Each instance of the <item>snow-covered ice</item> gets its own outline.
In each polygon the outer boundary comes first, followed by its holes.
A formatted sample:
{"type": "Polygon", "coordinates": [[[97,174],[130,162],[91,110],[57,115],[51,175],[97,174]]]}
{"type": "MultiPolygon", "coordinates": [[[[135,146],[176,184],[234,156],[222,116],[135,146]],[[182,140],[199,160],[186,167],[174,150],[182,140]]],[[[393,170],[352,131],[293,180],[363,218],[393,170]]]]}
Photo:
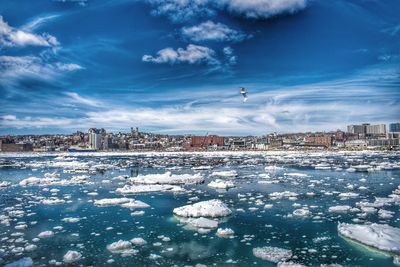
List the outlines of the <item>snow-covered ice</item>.
{"type": "Polygon", "coordinates": [[[179,216],[186,217],[222,217],[230,215],[232,212],[222,201],[217,199],[212,200],[204,201],[196,203],[192,205],[188,205],[176,208],[173,211],[173,213],[179,216]]]}
{"type": "Polygon", "coordinates": [[[375,224],[377,223],[363,225],[355,224],[339,223],[338,228],[338,232],[343,236],[355,241],[359,242],[363,244],[377,249],[383,251],[395,254],[400,255],[400,228],[393,227],[386,224],[375,224]]]}

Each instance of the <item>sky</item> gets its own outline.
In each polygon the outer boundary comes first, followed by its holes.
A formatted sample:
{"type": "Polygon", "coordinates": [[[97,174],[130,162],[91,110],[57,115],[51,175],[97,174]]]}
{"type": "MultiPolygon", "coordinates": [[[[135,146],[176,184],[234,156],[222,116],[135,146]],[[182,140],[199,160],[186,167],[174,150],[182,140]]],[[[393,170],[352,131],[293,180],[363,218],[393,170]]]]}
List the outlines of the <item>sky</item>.
{"type": "Polygon", "coordinates": [[[70,133],[92,127],[103,128],[110,132],[127,131],[134,126],[143,131],[170,134],[261,135],[273,132],[284,133],[292,132],[346,130],[346,125],[364,123],[388,123],[400,121],[400,3],[396,0],[164,0],[1,0],[0,6],[0,134],[25,134],[70,133]],[[244,103],[239,87],[246,87],[249,99],[244,103]]]}

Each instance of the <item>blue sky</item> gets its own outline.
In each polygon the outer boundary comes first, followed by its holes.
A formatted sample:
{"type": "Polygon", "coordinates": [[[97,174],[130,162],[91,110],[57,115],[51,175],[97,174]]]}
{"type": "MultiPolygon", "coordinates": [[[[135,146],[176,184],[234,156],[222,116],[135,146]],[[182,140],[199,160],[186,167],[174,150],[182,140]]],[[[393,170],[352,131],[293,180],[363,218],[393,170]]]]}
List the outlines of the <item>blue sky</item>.
{"type": "Polygon", "coordinates": [[[131,127],[162,133],[205,133],[238,135],[345,129],[346,124],[369,122],[376,123],[388,123],[400,120],[400,6],[398,0],[334,0],[219,0],[40,0],[1,0],[0,8],[0,134],[67,133],[92,127],[103,127],[110,131],[126,131],[131,127]],[[247,87],[249,99],[244,104],[238,89],[242,86],[247,87]]]}

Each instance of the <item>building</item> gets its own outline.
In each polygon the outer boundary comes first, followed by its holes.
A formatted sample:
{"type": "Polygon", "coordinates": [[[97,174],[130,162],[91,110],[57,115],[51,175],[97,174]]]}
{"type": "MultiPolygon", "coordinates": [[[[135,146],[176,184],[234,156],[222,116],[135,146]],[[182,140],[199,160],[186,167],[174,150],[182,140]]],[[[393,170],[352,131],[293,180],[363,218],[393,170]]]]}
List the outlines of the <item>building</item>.
{"type": "Polygon", "coordinates": [[[224,137],[222,137],[215,135],[209,135],[207,136],[192,136],[191,139],[190,147],[193,148],[206,148],[210,146],[224,147],[224,137]]]}
{"type": "Polygon", "coordinates": [[[389,124],[389,132],[394,133],[400,133],[400,122],[396,123],[393,123],[389,124]]]}
{"type": "Polygon", "coordinates": [[[3,143],[1,140],[0,143],[0,151],[3,152],[26,152],[33,151],[33,145],[28,143],[3,143]]]}
{"type": "Polygon", "coordinates": [[[390,147],[399,146],[400,140],[400,139],[390,139],[386,138],[384,139],[369,139],[368,141],[368,145],[371,146],[388,147],[390,147]]]}
{"type": "Polygon", "coordinates": [[[348,141],[345,143],[345,147],[348,148],[363,148],[367,147],[368,144],[366,140],[350,140],[352,141],[348,141]]]}
{"type": "Polygon", "coordinates": [[[91,128],[88,130],[89,142],[89,148],[92,149],[98,150],[101,149],[101,135],[100,130],[99,130],[95,128],[91,128]]]}
{"type": "Polygon", "coordinates": [[[370,124],[363,124],[361,125],[348,125],[347,128],[347,132],[351,134],[365,134],[366,132],[366,126],[370,124]]]}
{"type": "Polygon", "coordinates": [[[384,124],[380,124],[376,125],[366,125],[365,134],[368,135],[385,135],[386,133],[386,125],[384,124]]]}
{"type": "Polygon", "coordinates": [[[333,137],[332,135],[322,134],[323,135],[307,136],[305,137],[304,141],[306,146],[320,146],[329,147],[333,145],[333,137]]]}
{"type": "Polygon", "coordinates": [[[385,135],[386,133],[386,125],[384,124],[371,125],[367,123],[360,125],[348,125],[347,128],[347,132],[351,134],[366,135],[370,135],[368,136],[375,135],[385,135]]]}
{"type": "Polygon", "coordinates": [[[337,130],[335,134],[335,140],[341,142],[345,140],[345,133],[343,131],[339,130],[337,130]]]}

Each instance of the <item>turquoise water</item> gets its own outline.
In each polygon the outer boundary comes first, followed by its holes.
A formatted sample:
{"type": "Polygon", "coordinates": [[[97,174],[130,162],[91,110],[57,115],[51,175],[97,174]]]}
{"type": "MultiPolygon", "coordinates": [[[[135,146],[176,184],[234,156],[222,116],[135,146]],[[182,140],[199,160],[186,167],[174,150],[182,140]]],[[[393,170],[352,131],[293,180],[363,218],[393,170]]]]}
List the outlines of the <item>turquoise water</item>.
{"type": "Polygon", "coordinates": [[[22,157],[3,155],[1,159],[0,181],[9,181],[10,185],[0,189],[0,215],[3,219],[0,229],[0,265],[30,256],[36,266],[48,266],[50,261],[62,263],[64,254],[70,249],[82,253],[82,258],[71,265],[97,266],[180,266],[202,264],[209,266],[276,266],[276,264],[256,258],[251,251],[254,247],[270,246],[290,249],[293,253],[292,261],[308,266],[319,266],[323,264],[340,264],[344,266],[394,266],[393,259],[389,256],[366,249],[345,240],[338,235],[337,228],[338,222],[358,223],[373,222],[384,223],[400,228],[399,209],[397,205],[388,206],[383,209],[394,212],[394,217],[386,219],[379,218],[377,212],[369,214],[353,213],[334,213],[327,211],[330,206],[345,205],[357,207],[356,203],[364,200],[373,202],[374,197],[386,197],[400,184],[399,153],[365,153],[334,154],[326,153],[259,153],[201,154],[148,154],[116,155],[112,154],[68,155],[62,158],[51,155],[22,157]],[[137,194],[126,196],[149,204],[151,208],[134,210],[117,206],[99,207],[92,204],[95,199],[123,197],[113,192],[128,182],[112,178],[122,175],[132,176],[166,172],[170,171],[174,174],[190,174],[199,173],[206,179],[204,184],[182,186],[187,190],[180,193],[161,192],[137,194]],[[173,208],[215,198],[222,200],[233,212],[231,216],[223,219],[218,227],[234,229],[234,238],[221,238],[216,235],[216,228],[205,235],[185,226],[173,216],[173,208]],[[69,179],[77,175],[90,175],[86,183],[75,185],[19,186],[20,181],[32,176],[43,178],[46,172],[60,174],[60,179],[69,179]],[[106,246],[119,240],[129,240],[138,236],[147,241],[146,245],[134,248],[138,250],[137,254],[126,256],[111,253],[106,246]],[[236,178],[217,177],[235,182],[236,187],[225,191],[218,191],[206,185],[217,178],[211,176],[213,171],[234,170],[238,173],[236,178]],[[298,193],[297,199],[271,199],[269,193],[288,191],[298,193]],[[367,172],[348,172],[348,167],[360,165],[387,166],[367,172]],[[64,203],[53,205],[41,204],[40,199],[50,197],[64,199],[64,203]],[[293,216],[293,211],[307,205],[311,213],[308,217],[293,216]],[[52,230],[55,236],[45,239],[35,240],[40,232],[52,230]],[[337,195],[344,192],[354,192],[360,195],[354,198],[342,199],[337,195]],[[33,251],[20,251],[28,244],[34,244],[38,247],[33,251]],[[322,162],[331,169],[315,170],[315,165],[322,162]],[[71,223],[62,221],[67,217],[81,218],[79,222],[71,223]],[[145,211],[144,216],[131,216],[132,211],[145,211]],[[207,170],[194,170],[193,166],[212,166],[207,170]],[[264,169],[268,166],[282,167],[270,172],[264,169]],[[24,212],[20,217],[12,216],[15,210],[24,212]],[[158,254],[160,258],[150,259],[149,254],[158,254]],[[272,208],[265,209],[264,204],[273,204],[272,208]],[[26,229],[15,229],[19,225],[26,225],[26,229]],[[292,173],[300,173],[307,176],[293,176],[292,173]],[[171,241],[163,241],[162,236],[169,237],[171,241]],[[266,172],[271,178],[261,178],[266,172]],[[5,215],[9,224],[4,223],[5,215]],[[87,194],[96,191],[97,195],[87,194]],[[198,200],[190,201],[195,196],[198,200]]]}

